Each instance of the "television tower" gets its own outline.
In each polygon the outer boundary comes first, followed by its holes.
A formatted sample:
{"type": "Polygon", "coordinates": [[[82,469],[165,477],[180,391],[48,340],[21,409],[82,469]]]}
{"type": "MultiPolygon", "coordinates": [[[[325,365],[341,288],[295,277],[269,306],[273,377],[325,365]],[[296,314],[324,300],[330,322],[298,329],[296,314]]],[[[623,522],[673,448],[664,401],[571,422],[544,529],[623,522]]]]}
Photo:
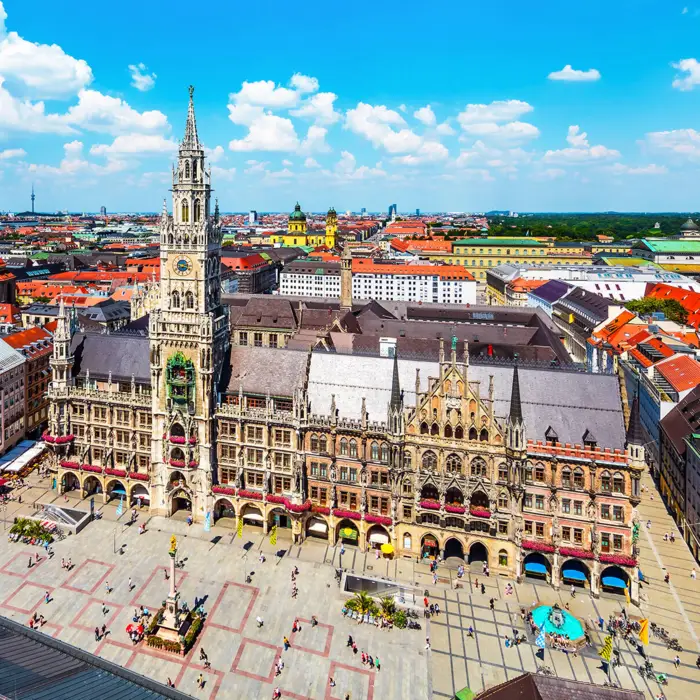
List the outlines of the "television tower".
{"type": "Polygon", "coordinates": [[[35,196],[33,184],[32,182],[31,202],[31,209],[33,215],[35,212],[35,196]]]}

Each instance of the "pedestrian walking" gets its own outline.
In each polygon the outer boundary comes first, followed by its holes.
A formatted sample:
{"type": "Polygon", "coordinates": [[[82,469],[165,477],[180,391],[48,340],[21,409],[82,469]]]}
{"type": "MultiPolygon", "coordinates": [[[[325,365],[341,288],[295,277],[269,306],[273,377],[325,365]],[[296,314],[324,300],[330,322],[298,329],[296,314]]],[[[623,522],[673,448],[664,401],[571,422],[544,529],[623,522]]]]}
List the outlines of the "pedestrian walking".
{"type": "Polygon", "coordinates": [[[166,581],[169,580],[170,576],[167,568],[164,568],[164,578],[166,581]]]}
{"type": "Polygon", "coordinates": [[[284,650],[286,651],[287,650],[290,648],[290,643],[287,637],[285,636],[283,639],[284,650]]]}
{"type": "Polygon", "coordinates": [[[474,631],[472,626],[470,625],[468,628],[467,633],[468,637],[474,638],[474,631]]]}
{"type": "Polygon", "coordinates": [[[105,603],[103,603],[102,607],[102,611],[103,615],[106,615],[108,611],[108,609],[105,603]]]}
{"type": "Polygon", "coordinates": [[[341,543],[340,555],[343,556],[345,553],[344,543],[341,543]]]}
{"type": "Polygon", "coordinates": [[[50,594],[48,590],[45,592],[44,599],[46,604],[48,604],[50,601],[50,594]]]}
{"type": "Polygon", "coordinates": [[[65,560],[63,557],[61,560],[61,565],[62,569],[65,569],[65,560]]]}
{"type": "Polygon", "coordinates": [[[174,683],[169,676],[167,679],[167,687],[174,688],[175,688],[175,684],[174,683]]]}
{"type": "Polygon", "coordinates": [[[94,631],[95,637],[95,641],[98,642],[99,642],[100,638],[100,631],[98,627],[96,627],[94,631]]]}
{"type": "Polygon", "coordinates": [[[31,555],[30,555],[28,564],[28,568],[31,568],[33,564],[31,555]]]}
{"type": "Polygon", "coordinates": [[[495,609],[495,602],[494,598],[491,598],[489,602],[490,611],[495,609]]]}
{"type": "Polygon", "coordinates": [[[329,686],[331,687],[335,687],[336,685],[336,683],[332,676],[331,678],[330,676],[329,681],[329,686]]]}
{"type": "Polygon", "coordinates": [[[367,658],[366,652],[362,651],[361,656],[361,660],[363,665],[366,664],[367,658]]]}
{"type": "Polygon", "coordinates": [[[311,626],[314,627],[318,625],[318,621],[316,616],[314,615],[312,615],[311,620],[311,626]]]}
{"type": "Polygon", "coordinates": [[[576,597],[576,592],[574,584],[571,584],[570,593],[571,591],[571,597],[574,598],[576,597]]]}
{"type": "Polygon", "coordinates": [[[680,656],[676,655],[673,661],[675,669],[676,668],[680,667],[681,661],[680,656]]]}
{"type": "Polygon", "coordinates": [[[197,683],[200,690],[203,689],[204,685],[204,678],[202,673],[200,671],[200,673],[197,679],[197,683]]]}
{"type": "Polygon", "coordinates": [[[694,568],[693,568],[690,575],[691,579],[696,580],[696,572],[694,568]]]}
{"type": "Polygon", "coordinates": [[[355,655],[358,653],[358,649],[356,643],[354,642],[353,641],[352,650],[355,655]]]}
{"type": "Polygon", "coordinates": [[[485,591],[485,586],[482,582],[481,587],[481,591],[482,595],[485,594],[486,590],[485,591]]]}
{"type": "Polygon", "coordinates": [[[133,590],[134,586],[131,576],[128,579],[128,589],[129,591],[133,590]]]}
{"type": "Polygon", "coordinates": [[[257,616],[256,619],[257,624],[258,628],[260,628],[262,627],[264,623],[262,618],[259,616],[257,616]]]}
{"type": "Polygon", "coordinates": [[[108,581],[106,582],[105,583],[105,589],[107,594],[109,594],[111,593],[113,589],[110,586],[108,581]]]}
{"type": "Polygon", "coordinates": [[[104,637],[107,633],[107,629],[106,624],[103,624],[101,628],[101,636],[104,637]]]}
{"type": "Polygon", "coordinates": [[[346,646],[348,647],[352,647],[354,643],[354,641],[352,635],[348,635],[348,638],[346,646]]]}
{"type": "Polygon", "coordinates": [[[374,661],[375,663],[375,667],[377,671],[380,671],[380,661],[378,657],[375,657],[374,661]]]}
{"type": "Polygon", "coordinates": [[[440,610],[439,603],[436,603],[435,606],[435,614],[439,616],[440,612],[440,610]]]}
{"type": "Polygon", "coordinates": [[[71,571],[73,567],[72,562],[72,558],[69,557],[67,565],[67,570],[71,571]]]}
{"type": "Polygon", "coordinates": [[[431,648],[430,642],[430,638],[428,637],[426,637],[426,641],[425,648],[426,650],[430,650],[431,648]]]}

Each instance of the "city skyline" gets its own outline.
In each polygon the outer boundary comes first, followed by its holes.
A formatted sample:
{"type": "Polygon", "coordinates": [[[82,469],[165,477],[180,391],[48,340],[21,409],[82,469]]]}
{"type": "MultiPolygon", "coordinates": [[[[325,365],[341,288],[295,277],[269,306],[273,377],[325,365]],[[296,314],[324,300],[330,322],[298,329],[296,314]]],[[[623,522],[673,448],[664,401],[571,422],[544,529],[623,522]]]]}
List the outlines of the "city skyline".
{"type": "Polygon", "coordinates": [[[350,17],[330,16],[317,4],[262,15],[253,8],[238,8],[231,41],[207,41],[207,27],[228,26],[233,16],[220,2],[199,9],[197,29],[207,50],[181,50],[181,38],[190,14],[177,7],[167,14],[126,2],[121,16],[81,13],[67,21],[59,9],[42,0],[28,8],[13,0],[0,0],[0,210],[28,211],[31,184],[37,187],[37,210],[156,211],[167,191],[167,167],[173,161],[182,119],[178,107],[189,82],[197,88],[198,117],[207,134],[206,150],[222,211],[289,211],[298,199],[306,211],[324,211],[331,203],[340,211],[385,211],[389,202],[402,201],[406,211],[484,211],[501,208],[524,211],[688,211],[697,209],[694,183],[700,152],[700,132],[694,129],[700,100],[700,65],[688,47],[700,21],[700,8],[681,3],[623,2],[612,8],[596,2],[575,15],[547,1],[534,13],[507,2],[507,15],[488,8],[446,7],[440,16],[421,17],[424,38],[414,36],[419,5],[379,8],[350,17]],[[640,53],[638,36],[655,36],[640,53]]]}

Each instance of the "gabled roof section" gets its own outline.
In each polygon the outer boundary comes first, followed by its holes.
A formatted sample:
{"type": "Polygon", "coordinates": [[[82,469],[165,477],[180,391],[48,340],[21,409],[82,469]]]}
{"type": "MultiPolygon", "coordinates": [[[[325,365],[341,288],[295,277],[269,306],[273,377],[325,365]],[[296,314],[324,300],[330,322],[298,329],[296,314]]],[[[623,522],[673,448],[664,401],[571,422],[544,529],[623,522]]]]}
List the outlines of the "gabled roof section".
{"type": "Polygon", "coordinates": [[[660,362],[655,365],[655,369],[666,379],[677,392],[685,391],[691,389],[700,384],[700,364],[694,359],[686,355],[679,355],[679,356],[660,362]]]}

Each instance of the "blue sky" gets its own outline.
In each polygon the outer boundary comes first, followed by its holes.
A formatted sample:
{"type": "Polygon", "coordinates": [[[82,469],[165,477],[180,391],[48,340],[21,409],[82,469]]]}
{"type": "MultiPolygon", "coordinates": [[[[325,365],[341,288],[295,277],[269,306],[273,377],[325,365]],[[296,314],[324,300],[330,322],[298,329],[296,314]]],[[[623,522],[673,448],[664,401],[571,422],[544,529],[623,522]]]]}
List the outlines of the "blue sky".
{"type": "Polygon", "coordinates": [[[211,154],[214,186],[223,211],[290,210],[298,198],[305,210],[383,210],[394,201],[401,210],[481,211],[496,208],[548,211],[684,211],[700,209],[700,0],[594,0],[573,4],[553,0],[437,3],[385,1],[236,3],[214,0],[204,3],[123,1],[118,5],[74,0],[70,5],[44,0],[0,0],[0,211],[28,208],[31,183],[35,182],[38,209],[97,210],[103,204],[110,211],[158,210],[169,185],[169,167],[184,126],[188,84],[194,84],[199,134],[211,154]]]}

